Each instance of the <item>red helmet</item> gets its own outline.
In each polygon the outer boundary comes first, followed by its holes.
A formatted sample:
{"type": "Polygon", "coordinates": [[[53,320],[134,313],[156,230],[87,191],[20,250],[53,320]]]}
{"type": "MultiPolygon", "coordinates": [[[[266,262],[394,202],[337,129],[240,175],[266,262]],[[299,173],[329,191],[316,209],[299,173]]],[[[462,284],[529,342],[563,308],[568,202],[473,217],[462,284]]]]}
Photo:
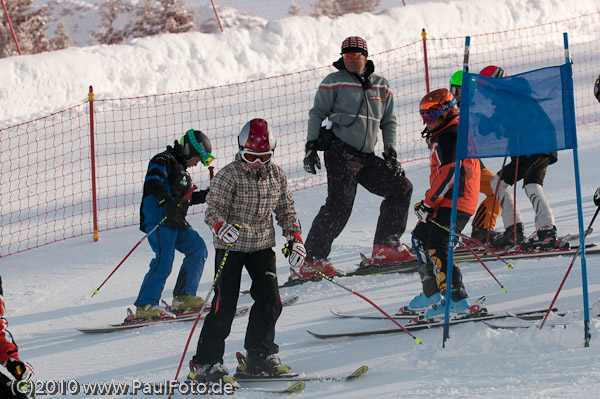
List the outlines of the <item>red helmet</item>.
{"type": "Polygon", "coordinates": [[[265,120],[257,118],[246,123],[243,128],[242,128],[238,137],[238,142],[240,149],[256,153],[264,153],[271,152],[275,149],[277,142],[270,128],[265,120]]]}
{"type": "Polygon", "coordinates": [[[505,77],[506,75],[504,70],[500,67],[492,65],[491,65],[482,69],[479,74],[483,76],[490,77],[505,77]]]}

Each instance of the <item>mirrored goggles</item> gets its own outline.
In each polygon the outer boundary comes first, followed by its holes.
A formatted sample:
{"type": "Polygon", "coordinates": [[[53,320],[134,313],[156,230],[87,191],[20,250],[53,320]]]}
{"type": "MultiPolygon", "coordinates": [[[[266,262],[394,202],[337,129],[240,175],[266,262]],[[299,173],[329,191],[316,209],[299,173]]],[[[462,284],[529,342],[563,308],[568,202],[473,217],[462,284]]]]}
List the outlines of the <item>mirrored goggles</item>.
{"type": "Polygon", "coordinates": [[[241,156],[243,160],[249,163],[254,163],[258,162],[262,164],[266,164],[267,163],[271,160],[272,156],[272,152],[260,153],[256,153],[245,150],[241,150],[241,156]]]}
{"type": "Polygon", "coordinates": [[[421,109],[420,114],[424,122],[429,123],[431,123],[435,121],[438,117],[442,115],[442,110],[422,110],[421,109]]]}
{"type": "Polygon", "coordinates": [[[350,58],[354,59],[358,58],[361,54],[360,52],[353,52],[351,53],[343,53],[342,56],[345,59],[350,58]]]}

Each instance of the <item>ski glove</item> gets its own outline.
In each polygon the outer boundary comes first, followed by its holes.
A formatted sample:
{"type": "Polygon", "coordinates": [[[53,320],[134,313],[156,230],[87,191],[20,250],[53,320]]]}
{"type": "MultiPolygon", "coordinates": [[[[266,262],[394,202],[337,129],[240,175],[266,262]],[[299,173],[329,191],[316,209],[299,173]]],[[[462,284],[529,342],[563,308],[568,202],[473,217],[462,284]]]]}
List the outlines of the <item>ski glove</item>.
{"type": "Polygon", "coordinates": [[[28,363],[23,362],[17,357],[9,357],[4,365],[7,369],[14,377],[16,379],[20,381],[23,380],[29,380],[33,377],[34,373],[32,366],[28,363]]]}
{"type": "Polygon", "coordinates": [[[425,204],[424,201],[421,201],[414,205],[414,207],[415,213],[417,217],[421,222],[426,223],[430,221],[433,215],[433,209],[425,204]]]}
{"type": "Polygon", "coordinates": [[[405,176],[405,173],[403,169],[397,159],[397,154],[395,150],[392,145],[389,144],[385,146],[386,147],[382,155],[385,161],[385,165],[391,172],[395,176],[405,176]]]}
{"type": "Polygon", "coordinates": [[[320,159],[317,152],[317,142],[314,140],[306,143],[305,149],[306,153],[303,161],[304,165],[304,170],[308,173],[313,174],[317,173],[316,169],[321,169],[321,164],[320,159]]]}
{"type": "Polygon", "coordinates": [[[304,264],[306,256],[306,252],[300,233],[292,232],[288,238],[288,242],[287,243],[282,250],[284,257],[288,258],[289,263],[293,268],[298,268],[304,264]]]}
{"type": "Polygon", "coordinates": [[[204,190],[195,191],[197,192],[192,193],[191,198],[191,202],[189,202],[193,205],[201,204],[206,202],[206,197],[210,189],[211,188],[208,188],[204,190]]]}
{"type": "Polygon", "coordinates": [[[228,244],[233,244],[238,239],[239,235],[239,230],[238,226],[222,222],[216,223],[213,228],[213,231],[216,237],[228,244]]]}
{"type": "Polygon", "coordinates": [[[594,195],[593,201],[596,206],[600,206],[600,186],[596,191],[594,195]]]}
{"type": "Polygon", "coordinates": [[[162,207],[167,217],[176,217],[179,215],[178,204],[175,200],[171,199],[163,199],[159,201],[158,205],[162,207]]]}

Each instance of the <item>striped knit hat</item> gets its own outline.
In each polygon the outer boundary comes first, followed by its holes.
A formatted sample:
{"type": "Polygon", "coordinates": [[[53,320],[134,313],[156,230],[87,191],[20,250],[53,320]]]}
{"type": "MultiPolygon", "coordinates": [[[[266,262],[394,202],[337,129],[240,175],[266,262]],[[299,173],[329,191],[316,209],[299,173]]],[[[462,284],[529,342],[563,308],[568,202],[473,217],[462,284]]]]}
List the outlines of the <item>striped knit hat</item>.
{"type": "Polygon", "coordinates": [[[366,41],[360,37],[356,36],[352,36],[347,38],[342,42],[341,49],[341,54],[349,53],[358,52],[368,57],[368,49],[366,41]]]}

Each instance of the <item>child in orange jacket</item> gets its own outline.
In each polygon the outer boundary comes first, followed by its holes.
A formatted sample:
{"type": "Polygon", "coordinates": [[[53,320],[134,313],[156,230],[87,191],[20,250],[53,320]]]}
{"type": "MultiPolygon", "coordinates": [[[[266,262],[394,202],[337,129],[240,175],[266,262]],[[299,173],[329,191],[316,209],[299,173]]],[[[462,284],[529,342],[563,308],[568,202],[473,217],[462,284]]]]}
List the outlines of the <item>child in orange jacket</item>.
{"type": "MultiPolygon", "coordinates": [[[[427,94],[420,102],[420,114],[427,127],[422,134],[431,150],[430,175],[430,188],[426,191],[424,199],[415,205],[414,209],[420,221],[412,232],[412,242],[419,261],[419,271],[424,291],[409,303],[409,309],[421,309],[433,306],[426,311],[426,317],[433,317],[443,312],[443,306],[438,306],[446,292],[446,273],[448,257],[449,233],[445,228],[449,227],[452,207],[452,188],[454,183],[455,154],[459,119],[457,103],[451,92],[446,89],[437,89],[427,94]]],[[[480,178],[480,165],[478,159],[464,159],[460,164],[459,195],[457,205],[456,232],[460,232],[474,213],[478,205],[480,178]]],[[[453,274],[451,286],[451,312],[458,313],[465,311],[470,305],[459,268],[453,264],[453,274]]]]}

